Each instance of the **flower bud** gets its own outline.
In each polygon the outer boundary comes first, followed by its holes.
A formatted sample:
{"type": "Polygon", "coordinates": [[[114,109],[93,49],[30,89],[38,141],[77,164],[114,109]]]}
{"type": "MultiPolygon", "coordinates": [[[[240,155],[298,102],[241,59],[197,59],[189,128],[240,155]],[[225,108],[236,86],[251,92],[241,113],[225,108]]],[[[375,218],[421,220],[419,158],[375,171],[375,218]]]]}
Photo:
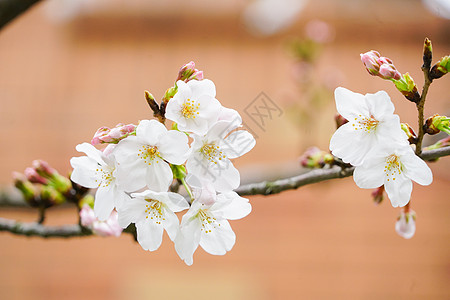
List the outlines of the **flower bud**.
{"type": "Polygon", "coordinates": [[[66,194],[68,192],[72,189],[72,185],[70,180],[66,177],[61,175],[53,168],[46,162],[42,160],[34,160],[32,164],[33,169],[42,177],[48,180],[46,185],[50,186],[62,194],[66,194]]]}
{"type": "Polygon", "coordinates": [[[363,54],[360,54],[361,60],[365,66],[367,71],[372,75],[377,76],[379,73],[380,64],[378,63],[377,59],[380,58],[380,54],[376,51],[372,50],[363,54]]]}
{"type": "Polygon", "coordinates": [[[424,42],[423,57],[423,68],[429,69],[431,67],[432,57],[432,48],[431,41],[427,38],[426,37],[424,42]]]}
{"type": "Polygon", "coordinates": [[[373,198],[374,203],[378,205],[379,204],[383,201],[384,197],[384,185],[382,185],[374,190],[371,194],[373,198]]]}
{"type": "Polygon", "coordinates": [[[135,134],[136,125],[132,124],[124,125],[126,124],[119,123],[115,127],[111,129],[107,127],[102,127],[97,130],[91,142],[92,145],[97,145],[105,143],[110,143],[117,144],[121,140],[131,135],[135,134]]]}
{"type": "Polygon", "coordinates": [[[65,197],[58,191],[53,187],[52,186],[48,186],[43,185],[41,188],[40,198],[41,202],[44,206],[45,207],[50,207],[55,205],[60,204],[65,202],[65,197]]]}
{"type": "Polygon", "coordinates": [[[26,202],[30,205],[34,207],[38,207],[38,203],[36,200],[38,197],[39,193],[38,188],[29,181],[27,179],[23,174],[17,172],[13,172],[12,177],[13,175],[14,184],[17,189],[21,192],[26,202]]]}
{"type": "Polygon", "coordinates": [[[393,80],[394,83],[397,89],[409,100],[417,104],[420,100],[420,96],[418,92],[417,87],[413,79],[409,74],[410,73],[404,73],[399,80],[393,80]]]}
{"type": "Polygon", "coordinates": [[[80,220],[82,225],[87,228],[91,229],[94,234],[105,237],[110,236],[116,236],[116,237],[120,236],[123,230],[118,223],[118,213],[114,210],[106,221],[99,221],[95,216],[93,209],[88,204],[84,204],[80,212],[80,220]]]}
{"type": "Polygon", "coordinates": [[[409,124],[405,123],[401,123],[401,128],[406,134],[408,138],[409,143],[412,144],[416,144],[418,140],[417,136],[413,129],[411,128],[409,124]]]}
{"type": "Polygon", "coordinates": [[[443,76],[449,72],[450,70],[450,56],[446,56],[442,58],[441,59],[441,60],[434,65],[431,69],[429,76],[431,80],[439,78],[443,76]]]}
{"type": "Polygon", "coordinates": [[[336,129],[337,129],[348,122],[348,120],[343,117],[343,116],[338,113],[336,113],[335,116],[336,129]]]}
{"type": "Polygon", "coordinates": [[[183,66],[180,70],[177,78],[176,81],[181,80],[185,82],[187,82],[193,80],[202,80],[203,78],[203,71],[198,71],[200,70],[195,69],[195,63],[192,61],[183,66]]]}
{"type": "Polygon", "coordinates": [[[311,147],[306,150],[306,152],[299,158],[301,166],[308,168],[320,168],[326,165],[327,164],[331,164],[335,161],[334,160],[333,156],[327,152],[323,151],[316,147],[311,147]]]}
{"type": "Polygon", "coordinates": [[[413,237],[415,233],[416,228],[415,224],[416,216],[415,212],[411,210],[407,211],[409,212],[401,211],[401,212],[399,216],[395,225],[395,229],[398,234],[402,237],[406,239],[409,239],[413,237]]]}
{"type": "Polygon", "coordinates": [[[436,114],[432,117],[428,118],[425,122],[424,127],[424,131],[429,134],[432,135],[436,134],[442,131],[450,135],[450,120],[449,118],[445,116],[441,116],[436,114]]]}
{"type": "Polygon", "coordinates": [[[401,78],[401,74],[400,72],[396,70],[395,66],[392,64],[382,64],[379,69],[379,76],[384,79],[391,80],[391,79],[398,80],[401,78]]]}
{"type": "Polygon", "coordinates": [[[28,180],[29,181],[32,183],[36,183],[45,185],[48,184],[48,180],[45,178],[39,175],[37,171],[33,168],[29,167],[25,169],[24,174],[28,180]]]}

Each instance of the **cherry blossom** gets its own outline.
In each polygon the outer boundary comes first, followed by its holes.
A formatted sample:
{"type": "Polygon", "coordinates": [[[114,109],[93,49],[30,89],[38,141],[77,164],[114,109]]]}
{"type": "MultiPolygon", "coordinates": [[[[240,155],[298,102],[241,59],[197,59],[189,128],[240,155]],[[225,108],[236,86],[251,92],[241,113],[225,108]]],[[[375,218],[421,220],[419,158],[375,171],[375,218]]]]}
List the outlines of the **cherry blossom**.
{"type": "Polygon", "coordinates": [[[394,112],[394,106],[386,92],[380,91],[374,94],[368,94],[364,95],[356,93],[339,86],[335,91],[336,106],[339,114],[346,118],[349,122],[338,128],[332,137],[330,143],[330,149],[334,155],[340,158],[345,162],[355,166],[361,165],[369,152],[379,143],[389,143],[392,141],[402,141],[407,139],[405,133],[401,130],[399,118],[394,112]]]}
{"type": "MultiPolygon", "coordinates": [[[[231,250],[235,243],[236,237],[228,221],[242,218],[248,215],[251,211],[251,206],[247,199],[241,197],[236,193],[231,191],[226,193],[215,195],[210,193],[210,189],[205,189],[205,193],[212,198],[204,197],[202,199],[194,200],[188,212],[183,216],[179,232],[175,240],[175,248],[179,256],[188,265],[192,265],[193,261],[193,254],[199,245],[207,252],[214,255],[222,255],[231,250]]],[[[201,195],[203,191],[199,191],[194,188],[194,194],[201,195]]],[[[210,186],[206,183],[201,185],[204,187],[210,186]]]]}
{"type": "Polygon", "coordinates": [[[177,81],[177,85],[178,91],[168,103],[166,109],[166,118],[176,122],[179,130],[193,133],[201,135],[205,134],[209,128],[218,118],[221,108],[220,102],[215,98],[216,94],[215,84],[210,80],[205,79],[200,81],[192,80],[186,83],[181,80],[177,81]]]}
{"type": "Polygon", "coordinates": [[[155,120],[142,120],[136,128],[136,136],[130,136],[119,142],[114,152],[120,167],[117,172],[117,176],[118,180],[123,186],[127,192],[132,192],[147,186],[149,189],[159,191],[166,191],[173,180],[173,175],[170,167],[168,163],[179,165],[184,163],[189,153],[188,138],[184,133],[174,130],[167,130],[164,125],[155,120]]]}
{"type": "MultiPolygon", "coordinates": [[[[78,157],[74,157],[70,160],[70,164],[74,169],[71,175],[71,180],[76,183],[88,188],[98,188],[95,195],[94,211],[99,220],[104,221],[108,219],[113,209],[120,207],[124,200],[128,197],[121,186],[120,187],[116,179],[117,164],[113,154],[106,155],[101,151],[97,149],[89,143],[84,143],[76,146],[77,151],[85,153],[88,156],[78,157]]],[[[111,153],[109,150],[105,153],[111,153]]]]}
{"type": "Polygon", "coordinates": [[[189,204],[180,194],[168,192],[155,192],[147,190],[141,193],[135,193],[131,194],[132,199],[126,201],[119,211],[119,225],[125,228],[131,223],[135,223],[137,230],[137,240],[143,249],[151,251],[158,249],[162,241],[163,230],[165,229],[168,234],[170,239],[174,240],[177,234],[179,227],[179,222],[177,217],[174,212],[179,212],[189,208],[189,204]]]}
{"type": "Polygon", "coordinates": [[[240,116],[228,111],[227,114],[222,115],[223,120],[216,122],[206,134],[202,136],[193,134],[193,141],[191,145],[192,150],[191,154],[186,163],[186,167],[189,173],[201,178],[212,182],[216,190],[220,192],[229,191],[238,187],[240,183],[240,174],[230,160],[242,156],[253,148],[256,142],[253,136],[248,132],[244,130],[240,130],[229,133],[240,126],[240,116]],[[237,118],[231,118],[234,114],[237,118]]]}
{"type": "Polygon", "coordinates": [[[433,179],[431,170],[424,161],[415,154],[410,146],[406,144],[392,142],[392,143],[379,145],[371,152],[371,156],[366,159],[362,165],[356,167],[353,176],[355,183],[361,188],[371,189],[384,185],[387,194],[393,207],[403,207],[409,202],[413,186],[412,180],[422,185],[430,185],[433,179]]]}

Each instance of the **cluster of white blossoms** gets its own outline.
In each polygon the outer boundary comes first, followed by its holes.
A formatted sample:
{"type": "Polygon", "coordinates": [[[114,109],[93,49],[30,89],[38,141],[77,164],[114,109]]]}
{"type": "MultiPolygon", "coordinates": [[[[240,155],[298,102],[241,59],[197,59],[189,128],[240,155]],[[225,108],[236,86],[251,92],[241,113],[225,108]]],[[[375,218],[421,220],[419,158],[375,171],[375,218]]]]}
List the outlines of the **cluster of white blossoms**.
{"type": "Polygon", "coordinates": [[[348,122],[337,129],[330,141],[330,149],[333,155],[340,158],[345,162],[355,166],[353,177],[356,184],[361,188],[371,189],[384,185],[387,194],[393,207],[403,207],[409,202],[412,190],[412,180],[424,186],[431,184],[433,178],[431,171],[425,162],[415,154],[408,141],[408,137],[401,128],[399,117],[394,114],[394,106],[386,92],[380,91],[374,94],[368,94],[364,95],[352,92],[339,86],[335,91],[335,97],[337,110],[348,122]]]}
{"type": "MultiPolygon", "coordinates": [[[[241,219],[250,213],[251,206],[247,199],[241,197],[233,191],[240,185],[240,176],[238,171],[230,160],[249,152],[255,146],[255,140],[251,134],[244,130],[238,130],[242,125],[242,119],[237,111],[223,107],[217,99],[215,85],[211,80],[203,80],[177,81],[175,87],[177,91],[167,104],[164,117],[174,122],[171,130],[167,130],[165,125],[155,120],[141,120],[135,129],[135,133],[125,130],[123,137],[115,137],[116,144],[110,144],[102,151],[87,143],[80,144],[75,148],[81,152],[85,152],[86,156],[71,158],[71,164],[74,169],[71,177],[72,181],[88,188],[98,188],[95,195],[94,211],[97,218],[102,221],[107,219],[115,209],[118,214],[118,221],[121,227],[125,228],[131,223],[135,224],[137,231],[137,240],[143,249],[151,251],[158,249],[161,244],[164,229],[175,244],[176,252],[190,266],[193,262],[193,254],[199,245],[210,254],[223,255],[233,247],[236,237],[227,220],[241,219]],[[169,192],[169,188],[175,180],[183,184],[189,195],[189,200],[177,193],[169,192]],[[187,210],[180,223],[176,213],[187,210]]],[[[102,128],[104,133],[110,130],[102,128]]]]}

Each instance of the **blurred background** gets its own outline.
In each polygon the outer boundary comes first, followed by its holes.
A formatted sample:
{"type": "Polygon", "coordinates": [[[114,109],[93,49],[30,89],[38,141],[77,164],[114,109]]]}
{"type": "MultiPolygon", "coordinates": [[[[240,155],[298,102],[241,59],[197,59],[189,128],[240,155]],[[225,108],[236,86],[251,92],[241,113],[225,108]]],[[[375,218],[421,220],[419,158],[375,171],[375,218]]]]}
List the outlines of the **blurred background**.
{"type": "MultiPolygon", "coordinates": [[[[358,55],[373,49],[392,59],[400,73],[410,72],[420,89],[424,80],[421,70],[423,41],[426,36],[433,42],[434,62],[450,52],[450,4],[448,0],[327,0],[183,1],[56,0],[41,2],[0,31],[0,186],[8,190],[12,185],[11,172],[24,170],[35,158],[46,160],[63,174],[70,173],[69,158],[80,155],[74,150],[77,144],[89,141],[100,126],[112,127],[118,123],[134,123],[152,116],[143,95],[147,89],[159,100],[173,84],[180,66],[192,60],[216,85],[218,98],[224,106],[238,109],[247,127],[257,139],[257,147],[234,163],[240,170],[243,183],[301,173],[298,157],[311,145],[327,150],[329,139],[335,130],[333,90],[339,85],[362,94],[385,90],[389,93],[402,120],[417,130],[415,106],[403,98],[391,83],[368,75],[358,55]],[[249,112],[262,96],[278,109],[261,127],[249,112]]],[[[410,241],[395,234],[394,225],[400,210],[392,208],[387,198],[380,206],[373,205],[369,190],[358,189],[351,178],[315,184],[277,195],[249,197],[254,210],[247,218],[230,222],[238,237],[233,250],[223,257],[211,256],[198,248],[190,268],[180,260],[167,236],[158,252],[146,252],[127,235],[116,238],[95,237],[47,240],[0,233],[0,299],[209,299],[450,299],[450,246],[449,157],[430,165],[435,177],[431,187],[413,186],[412,207],[417,213],[417,232],[410,241]]],[[[435,114],[450,115],[448,76],[433,82],[427,98],[426,117],[435,114]]],[[[49,209],[46,223],[53,225],[77,222],[75,207],[49,209]]],[[[38,215],[34,210],[1,207],[0,216],[25,221],[35,221],[38,215]]]]}

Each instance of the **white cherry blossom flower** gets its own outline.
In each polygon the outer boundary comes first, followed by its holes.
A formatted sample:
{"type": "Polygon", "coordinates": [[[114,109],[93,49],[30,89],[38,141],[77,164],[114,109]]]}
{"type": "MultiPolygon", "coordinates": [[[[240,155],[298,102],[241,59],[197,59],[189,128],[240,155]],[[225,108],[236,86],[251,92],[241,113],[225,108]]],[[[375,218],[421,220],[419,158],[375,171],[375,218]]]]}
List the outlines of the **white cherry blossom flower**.
{"type": "Polygon", "coordinates": [[[187,172],[198,177],[212,182],[216,190],[220,192],[230,191],[238,187],[240,183],[240,174],[230,160],[241,156],[248,152],[255,146],[256,142],[253,136],[248,132],[244,130],[240,130],[229,133],[240,125],[240,117],[230,120],[226,119],[216,122],[204,136],[193,134],[193,141],[191,145],[192,151],[186,163],[187,172]]]}
{"type": "Polygon", "coordinates": [[[119,225],[125,228],[131,223],[135,223],[137,231],[137,240],[143,249],[151,251],[158,249],[162,241],[163,230],[164,228],[173,242],[179,229],[179,222],[177,217],[174,212],[179,212],[189,208],[188,202],[180,194],[169,192],[154,192],[148,190],[141,193],[131,193],[132,199],[126,201],[118,212],[118,216],[119,225]]]}
{"type": "Polygon", "coordinates": [[[395,225],[395,229],[397,233],[397,234],[406,239],[409,239],[413,237],[415,233],[416,229],[415,221],[416,215],[414,211],[410,210],[409,212],[405,212],[403,211],[401,212],[395,225]]]}
{"type": "Polygon", "coordinates": [[[403,207],[409,202],[412,190],[412,180],[422,185],[430,185],[433,179],[431,170],[424,161],[415,154],[409,145],[401,143],[399,144],[391,143],[377,146],[371,154],[362,165],[356,167],[353,176],[355,183],[361,188],[371,189],[384,185],[387,194],[393,207],[403,207]]]}
{"type": "Polygon", "coordinates": [[[165,126],[155,120],[142,120],[136,128],[136,136],[130,136],[119,142],[114,152],[119,165],[117,176],[118,180],[127,192],[132,192],[147,186],[149,189],[159,191],[166,191],[173,180],[173,175],[170,167],[167,162],[177,165],[183,164],[189,154],[188,138],[184,133],[174,130],[167,130],[165,126]]]}
{"type": "Polygon", "coordinates": [[[234,192],[230,192],[219,194],[215,197],[207,191],[205,193],[216,199],[204,199],[194,200],[188,212],[183,216],[179,232],[175,240],[175,248],[179,256],[188,265],[192,265],[193,261],[193,254],[199,245],[207,252],[214,255],[222,255],[231,250],[235,243],[236,237],[228,221],[242,218],[248,215],[251,210],[251,206],[247,199],[241,197],[234,192]]]}
{"type": "Polygon", "coordinates": [[[89,143],[84,143],[76,146],[76,151],[83,152],[88,156],[78,157],[74,157],[70,160],[70,164],[74,169],[71,175],[71,180],[76,183],[88,188],[98,188],[95,195],[94,212],[100,221],[104,221],[108,219],[114,208],[119,208],[127,197],[128,197],[116,180],[117,164],[114,157],[108,147],[103,152],[97,149],[89,143]],[[109,156],[104,154],[109,152],[109,156]]]}
{"type": "Polygon", "coordinates": [[[374,94],[368,94],[364,95],[356,93],[339,86],[335,91],[335,97],[337,110],[339,114],[346,118],[349,122],[339,127],[332,137],[330,143],[330,149],[334,155],[340,158],[345,162],[356,166],[362,164],[366,156],[377,143],[390,143],[390,141],[406,140],[406,136],[401,129],[400,124],[399,117],[394,114],[394,106],[386,92],[380,91],[374,94]]]}
{"type": "Polygon", "coordinates": [[[192,132],[196,134],[202,135],[206,133],[208,129],[217,119],[221,109],[221,103],[215,98],[216,94],[215,84],[209,80],[205,79],[200,81],[192,80],[187,83],[181,81],[177,81],[178,90],[172,99],[168,102],[165,115],[167,119],[169,119],[177,123],[179,130],[188,132],[192,132]]]}

